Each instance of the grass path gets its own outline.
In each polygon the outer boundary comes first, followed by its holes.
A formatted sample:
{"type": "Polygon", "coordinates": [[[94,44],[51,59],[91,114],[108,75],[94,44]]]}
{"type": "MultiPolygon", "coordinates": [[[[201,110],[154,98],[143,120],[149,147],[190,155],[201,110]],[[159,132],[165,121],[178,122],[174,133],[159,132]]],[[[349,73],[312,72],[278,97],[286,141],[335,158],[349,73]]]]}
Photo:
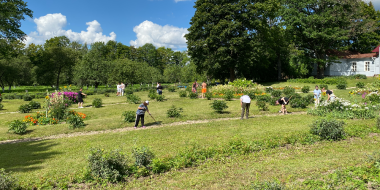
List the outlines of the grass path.
{"type": "MultiPolygon", "coordinates": [[[[128,131],[140,130],[144,130],[154,128],[160,128],[170,126],[188,125],[195,124],[199,124],[212,122],[219,121],[236,120],[240,119],[240,117],[237,117],[233,118],[224,118],[214,119],[196,120],[192,120],[180,122],[176,122],[162,125],[158,123],[158,124],[150,126],[147,128],[139,128],[135,129],[131,127],[127,127],[110,130],[95,131],[79,132],[72,133],[68,134],[61,134],[43,137],[30,138],[22,139],[10,140],[0,141],[0,145],[3,144],[11,144],[25,142],[29,142],[47,140],[64,138],[68,138],[81,136],[85,136],[101,134],[114,133],[118,133],[128,131]]],[[[283,114],[269,114],[265,115],[255,115],[250,117],[251,119],[257,117],[269,116],[270,117],[276,116],[280,116],[283,114]]],[[[290,115],[302,115],[308,113],[306,112],[292,112],[294,113],[290,113],[290,115]]]]}

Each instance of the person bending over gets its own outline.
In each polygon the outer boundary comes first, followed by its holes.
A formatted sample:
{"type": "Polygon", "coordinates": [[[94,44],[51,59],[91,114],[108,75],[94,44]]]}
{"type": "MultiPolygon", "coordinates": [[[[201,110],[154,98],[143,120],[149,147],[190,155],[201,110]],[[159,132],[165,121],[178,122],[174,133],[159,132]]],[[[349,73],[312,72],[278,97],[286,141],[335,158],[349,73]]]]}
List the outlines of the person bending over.
{"type": "Polygon", "coordinates": [[[334,96],[333,94],[333,90],[326,90],[325,87],[323,87],[322,92],[325,92],[328,96],[327,102],[328,101],[334,96]]]}
{"type": "Polygon", "coordinates": [[[145,112],[146,110],[150,115],[150,113],[147,106],[149,105],[149,101],[146,101],[139,105],[139,106],[136,112],[136,119],[134,128],[136,129],[139,123],[139,122],[141,118],[141,125],[144,129],[145,128],[144,124],[144,120],[145,112]]]}
{"type": "Polygon", "coordinates": [[[286,106],[289,102],[290,99],[286,97],[282,97],[276,101],[276,105],[280,104],[281,106],[281,111],[284,115],[287,114],[286,106]]]}

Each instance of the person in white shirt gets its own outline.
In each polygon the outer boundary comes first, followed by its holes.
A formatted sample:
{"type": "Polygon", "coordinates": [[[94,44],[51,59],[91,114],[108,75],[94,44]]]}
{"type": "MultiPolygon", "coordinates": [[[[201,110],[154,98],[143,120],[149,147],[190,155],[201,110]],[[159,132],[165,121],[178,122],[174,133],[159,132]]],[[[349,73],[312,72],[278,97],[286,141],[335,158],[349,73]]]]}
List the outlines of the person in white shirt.
{"type": "Polygon", "coordinates": [[[118,83],[117,86],[117,96],[120,96],[120,83],[118,83]]]}
{"type": "Polygon", "coordinates": [[[243,95],[240,99],[240,103],[242,108],[240,109],[242,109],[241,116],[241,120],[243,120],[244,114],[245,111],[246,113],[246,119],[248,119],[249,114],[249,110],[251,101],[250,97],[247,95],[243,95]]]}
{"type": "Polygon", "coordinates": [[[157,87],[156,85],[157,93],[159,93],[158,87],[161,85],[157,82],[157,87]]]}
{"type": "Polygon", "coordinates": [[[121,96],[123,96],[124,95],[125,87],[124,83],[121,83],[120,87],[121,85],[121,96]]]}

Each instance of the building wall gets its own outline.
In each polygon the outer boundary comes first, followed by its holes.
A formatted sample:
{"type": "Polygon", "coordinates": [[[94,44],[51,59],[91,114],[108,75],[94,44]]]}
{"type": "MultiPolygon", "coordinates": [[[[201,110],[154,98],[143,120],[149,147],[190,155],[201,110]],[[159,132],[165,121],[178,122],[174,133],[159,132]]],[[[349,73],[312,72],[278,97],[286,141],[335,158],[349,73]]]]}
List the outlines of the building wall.
{"type": "MultiPolygon", "coordinates": [[[[325,68],[325,76],[346,76],[358,74],[363,74],[367,76],[373,76],[376,74],[380,74],[380,59],[378,58],[377,57],[374,61],[372,58],[362,58],[358,59],[343,59],[337,60],[342,63],[334,63],[330,65],[325,68]],[[355,73],[355,71],[351,71],[353,62],[357,62],[357,69],[355,73]],[[370,71],[365,71],[365,62],[370,62],[370,71]]],[[[317,66],[315,63],[312,75],[316,75],[317,73],[317,66]]]]}

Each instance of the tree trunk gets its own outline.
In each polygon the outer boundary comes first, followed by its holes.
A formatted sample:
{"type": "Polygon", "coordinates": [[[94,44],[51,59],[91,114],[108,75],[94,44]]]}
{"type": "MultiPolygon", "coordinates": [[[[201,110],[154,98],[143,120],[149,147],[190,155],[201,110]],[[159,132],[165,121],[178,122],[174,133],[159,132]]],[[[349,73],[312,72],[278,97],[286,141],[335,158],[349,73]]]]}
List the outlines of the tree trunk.
{"type": "Polygon", "coordinates": [[[3,85],[2,87],[2,91],[4,94],[5,90],[5,87],[3,85]]]}
{"type": "Polygon", "coordinates": [[[97,82],[95,82],[95,89],[97,89],[99,85],[99,83],[97,82]]]}
{"type": "Polygon", "coordinates": [[[281,71],[282,73],[281,66],[281,56],[280,58],[281,54],[279,51],[277,54],[277,60],[278,58],[277,62],[278,76],[278,81],[281,81],[282,80],[282,76],[281,71]]]}
{"type": "Polygon", "coordinates": [[[9,85],[9,91],[11,91],[11,87],[13,86],[9,85]]]}
{"type": "Polygon", "coordinates": [[[233,82],[235,79],[235,72],[234,68],[230,68],[230,82],[233,82]]]}

